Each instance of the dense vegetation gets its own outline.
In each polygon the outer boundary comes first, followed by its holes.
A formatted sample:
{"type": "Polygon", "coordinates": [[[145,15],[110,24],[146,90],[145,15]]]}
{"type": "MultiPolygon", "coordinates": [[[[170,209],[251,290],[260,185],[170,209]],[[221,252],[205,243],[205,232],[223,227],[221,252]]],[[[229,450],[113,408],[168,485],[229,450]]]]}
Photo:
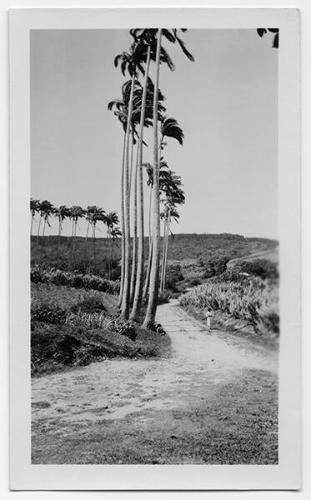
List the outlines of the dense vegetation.
{"type": "Polygon", "coordinates": [[[147,357],[162,354],[169,348],[169,340],[167,336],[161,336],[157,332],[144,330],[131,322],[118,317],[117,304],[116,298],[107,294],[90,290],[79,290],[60,285],[40,283],[32,283],[31,318],[31,366],[33,375],[38,375],[76,366],[86,365],[93,361],[119,356],[124,357],[147,357]]]}
{"type": "Polygon", "coordinates": [[[44,269],[39,266],[34,266],[31,270],[31,281],[35,283],[46,283],[58,285],[64,285],[76,288],[80,288],[96,290],[113,294],[117,294],[119,291],[119,283],[105,279],[95,275],[64,271],[52,268],[47,270],[44,269]]]}
{"type": "Polygon", "coordinates": [[[262,335],[279,336],[278,285],[278,272],[277,265],[264,259],[251,262],[241,262],[207,280],[204,284],[200,285],[181,297],[180,304],[184,307],[204,312],[208,309],[221,313],[225,316],[238,320],[242,320],[245,325],[251,327],[253,332],[262,335]]]}
{"type": "MultiPolygon", "coordinates": [[[[278,245],[277,241],[260,238],[246,238],[240,235],[224,234],[176,234],[170,237],[170,244],[168,250],[168,264],[172,264],[172,261],[178,261],[183,267],[194,265],[207,267],[209,263],[226,259],[234,259],[262,251],[275,250],[278,245]]],[[[93,252],[92,241],[77,237],[75,245],[75,253],[74,260],[71,259],[71,238],[62,236],[60,242],[60,253],[57,252],[58,236],[46,236],[40,240],[39,246],[34,236],[32,240],[32,246],[31,253],[32,265],[37,264],[47,267],[51,267],[69,271],[76,270],[82,272],[90,272],[107,278],[110,259],[110,242],[108,238],[96,238],[96,265],[94,269],[92,256],[93,252]]],[[[120,275],[121,246],[117,240],[114,245],[111,257],[111,279],[118,279],[120,275]]],[[[144,241],[145,255],[147,256],[150,240],[146,237],[144,241]]]]}

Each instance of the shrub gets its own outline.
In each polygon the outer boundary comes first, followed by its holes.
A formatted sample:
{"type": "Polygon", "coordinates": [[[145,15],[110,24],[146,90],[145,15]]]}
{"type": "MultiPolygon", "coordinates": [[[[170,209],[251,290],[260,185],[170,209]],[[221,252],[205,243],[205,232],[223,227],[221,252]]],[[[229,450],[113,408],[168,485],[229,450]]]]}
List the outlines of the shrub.
{"type": "Polygon", "coordinates": [[[73,313],[81,312],[86,313],[96,313],[94,312],[100,313],[105,311],[105,306],[104,306],[102,297],[95,292],[90,292],[85,296],[81,296],[77,303],[76,303],[70,308],[73,313]]]}
{"type": "Polygon", "coordinates": [[[262,279],[269,279],[274,280],[278,279],[279,275],[278,268],[277,264],[273,262],[266,259],[258,259],[251,261],[241,261],[237,263],[233,267],[234,272],[245,272],[251,275],[259,277],[262,279]]]}
{"type": "Polygon", "coordinates": [[[202,284],[202,282],[201,278],[197,277],[194,277],[189,279],[188,283],[190,287],[198,286],[198,285],[202,284]]]}
{"type": "Polygon", "coordinates": [[[31,270],[31,281],[38,283],[38,282],[45,283],[51,283],[57,285],[62,285],[80,288],[92,289],[113,294],[117,294],[119,291],[119,282],[108,280],[95,275],[87,274],[85,275],[78,273],[62,271],[58,269],[50,269],[48,270],[44,269],[40,266],[34,266],[31,270]]]}
{"type": "Polygon", "coordinates": [[[209,259],[204,263],[205,272],[204,273],[204,278],[210,278],[217,275],[222,274],[226,270],[229,259],[228,257],[217,257],[209,259]]]}
{"type": "Polygon", "coordinates": [[[34,266],[36,267],[31,268],[31,272],[30,277],[31,277],[31,281],[35,283],[39,283],[43,282],[42,272],[40,268],[38,266],[34,266]]]}
{"type": "Polygon", "coordinates": [[[185,278],[184,277],[181,270],[181,265],[178,264],[174,265],[168,266],[166,278],[166,288],[173,291],[177,291],[177,283],[183,280],[185,278]]]}
{"type": "Polygon", "coordinates": [[[60,270],[56,270],[54,271],[46,272],[46,274],[42,273],[42,277],[46,276],[46,281],[44,282],[49,282],[56,285],[66,285],[68,286],[70,279],[70,275],[67,273],[60,270]]]}
{"type": "Polygon", "coordinates": [[[170,299],[171,295],[166,289],[164,292],[159,293],[158,297],[157,302],[158,305],[166,303],[168,303],[170,299]]]}
{"type": "Polygon", "coordinates": [[[116,332],[121,335],[123,335],[129,338],[133,341],[135,341],[137,336],[137,332],[135,326],[133,322],[129,320],[123,320],[120,318],[116,318],[118,319],[115,319],[112,325],[112,330],[116,332]]]}
{"type": "Polygon", "coordinates": [[[42,324],[34,326],[31,337],[31,353],[32,363],[35,367],[47,361],[58,364],[58,363],[66,365],[70,364],[74,361],[75,350],[80,347],[81,341],[73,333],[71,329],[63,325],[60,329],[54,325],[47,325],[42,324]]]}
{"type": "Polygon", "coordinates": [[[54,324],[64,324],[66,321],[66,311],[59,307],[52,304],[44,303],[42,304],[33,304],[31,308],[31,321],[37,321],[54,324]]]}

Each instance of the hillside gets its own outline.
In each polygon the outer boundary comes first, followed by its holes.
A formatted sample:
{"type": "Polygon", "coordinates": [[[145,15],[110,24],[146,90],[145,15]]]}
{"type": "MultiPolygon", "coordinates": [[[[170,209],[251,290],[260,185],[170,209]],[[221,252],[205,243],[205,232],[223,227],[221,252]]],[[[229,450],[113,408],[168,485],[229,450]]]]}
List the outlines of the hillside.
{"type": "MultiPolygon", "coordinates": [[[[49,236],[37,238],[33,236],[31,240],[31,259],[33,264],[35,263],[64,269],[75,268],[83,271],[89,268],[95,268],[96,272],[107,275],[110,258],[112,259],[112,279],[121,258],[121,242],[117,241],[113,243],[106,238],[96,238],[95,247],[95,267],[94,264],[94,245],[92,239],[87,241],[83,238],[77,237],[73,249],[71,237],[61,237],[59,250],[58,248],[58,236],[49,236]]],[[[173,262],[193,263],[199,259],[205,261],[212,258],[225,257],[229,259],[235,259],[253,254],[258,254],[258,259],[262,252],[274,252],[278,246],[278,241],[261,238],[247,238],[239,235],[225,234],[177,234],[170,237],[168,259],[173,262]]],[[[148,238],[145,238],[145,254],[147,259],[148,249],[148,238]]]]}

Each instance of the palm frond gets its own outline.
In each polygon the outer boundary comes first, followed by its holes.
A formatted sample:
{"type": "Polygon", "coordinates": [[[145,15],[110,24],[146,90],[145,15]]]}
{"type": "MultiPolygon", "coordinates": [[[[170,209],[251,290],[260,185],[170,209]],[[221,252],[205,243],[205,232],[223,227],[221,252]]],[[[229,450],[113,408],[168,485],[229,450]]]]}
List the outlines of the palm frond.
{"type": "Polygon", "coordinates": [[[184,135],[184,134],[181,128],[178,124],[177,120],[173,118],[165,118],[161,124],[161,133],[163,137],[167,136],[175,139],[180,143],[178,144],[183,145],[184,135]]]}

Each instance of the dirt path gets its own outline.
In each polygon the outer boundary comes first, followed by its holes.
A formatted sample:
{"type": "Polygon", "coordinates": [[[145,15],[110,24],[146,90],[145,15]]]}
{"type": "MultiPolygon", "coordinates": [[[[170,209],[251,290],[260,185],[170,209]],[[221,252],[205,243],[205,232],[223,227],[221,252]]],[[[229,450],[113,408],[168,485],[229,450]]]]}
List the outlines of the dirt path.
{"type": "Polygon", "coordinates": [[[166,359],[144,360],[108,360],[64,373],[35,378],[32,385],[33,463],[236,463],[223,449],[229,439],[233,457],[237,456],[238,463],[274,463],[277,459],[277,444],[267,451],[267,444],[277,432],[277,402],[276,398],[277,376],[277,353],[262,346],[253,345],[249,341],[215,332],[208,334],[201,323],[193,319],[175,303],[171,302],[158,307],[157,319],[163,326],[172,340],[172,356],[166,359]],[[259,423],[263,446],[258,456],[258,433],[251,437],[259,423]],[[249,450],[241,451],[241,439],[248,442],[249,450]],[[240,448],[235,451],[237,436],[240,448]],[[228,429],[232,431],[232,439],[228,437],[228,429]],[[222,449],[216,454],[217,446],[222,449]]]}

